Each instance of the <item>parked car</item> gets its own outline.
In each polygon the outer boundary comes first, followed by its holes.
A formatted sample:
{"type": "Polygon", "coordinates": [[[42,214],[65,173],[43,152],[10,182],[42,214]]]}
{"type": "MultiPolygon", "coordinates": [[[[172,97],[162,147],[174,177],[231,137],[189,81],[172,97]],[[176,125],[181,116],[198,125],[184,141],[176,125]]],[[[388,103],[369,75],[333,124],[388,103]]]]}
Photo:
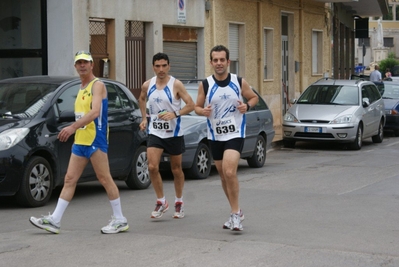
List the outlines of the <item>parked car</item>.
{"type": "MultiPolygon", "coordinates": [[[[80,80],[76,77],[63,77],[34,76],[0,80],[0,196],[15,196],[18,203],[25,206],[35,207],[45,205],[55,187],[62,185],[70,157],[74,136],[71,136],[67,142],[59,142],[57,136],[61,129],[71,124],[75,117],[73,111],[75,99],[80,86],[80,80]]],[[[116,179],[124,180],[129,188],[144,189],[150,185],[150,181],[147,168],[146,147],[147,134],[139,129],[138,125],[141,121],[141,115],[137,101],[131,92],[121,83],[110,80],[103,80],[107,88],[109,101],[109,149],[108,153],[111,175],[116,179]]],[[[96,180],[95,172],[89,163],[81,177],[80,182],[96,180]]]]}
{"type": "Polygon", "coordinates": [[[382,96],[384,101],[385,110],[386,116],[386,123],[383,130],[393,131],[395,136],[399,136],[399,81],[384,81],[384,92],[382,96]]]}
{"type": "MultiPolygon", "coordinates": [[[[213,160],[211,155],[210,148],[207,138],[207,126],[206,117],[196,115],[194,111],[187,115],[182,115],[182,127],[185,133],[184,137],[186,150],[182,156],[182,166],[185,172],[186,176],[195,179],[204,179],[208,177],[210,173],[213,160]]],[[[259,96],[259,101],[257,105],[253,107],[246,114],[246,136],[242,153],[241,158],[246,160],[250,167],[257,168],[264,166],[267,150],[270,146],[275,134],[273,127],[273,117],[266,103],[258,93],[254,91],[259,96]]],[[[185,83],[185,87],[195,103],[196,102],[198,85],[197,80],[197,82],[185,83]]],[[[170,169],[169,162],[169,157],[165,154],[161,162],[160,167],[163,171],[170,169]]]]}
{"type": "Polygon", "coordinates": [[[374,143],[381,143],[383,140],[383,128],[386,121],[384,103],[380,94],[375,84],[369,81],[357,80],[345,80],[321,79],[308,87],[302,94],[297,101],[293,101],[294,105],[290,107],[283,119],[283,142],[286,147],[294,147],[296,141],[304,140],[307,141],[332,141],[349,144],[350,148],[358,151],[362,146],[362,140],[371,136],[374,143]]]}

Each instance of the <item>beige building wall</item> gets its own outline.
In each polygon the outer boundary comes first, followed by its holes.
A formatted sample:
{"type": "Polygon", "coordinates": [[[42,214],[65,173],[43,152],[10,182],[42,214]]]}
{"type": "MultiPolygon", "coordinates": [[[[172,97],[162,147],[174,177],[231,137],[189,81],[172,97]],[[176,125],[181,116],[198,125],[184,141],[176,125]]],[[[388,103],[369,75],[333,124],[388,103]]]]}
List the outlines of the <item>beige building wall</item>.
{"type": "Polygon", "coordinates": [[[282,74],[281,16],[284,14],[288,16],[289,56],[288,70],[289,98],[296,98],[312,83],[326,75],[331,76],[331,60],[330,11],[324,3],[310,0],[301,0],[297,1],[283,0],[260,1],[246,0],[210,0],[210,10],[206,11],[205,20],[205,76],[212,74],[209,62],[209,52],[212,47],[219,44],[229,47],[229,23],[243,24],[244,32],[243,49],[245,54],[244,59],[240,66],[245,68],[240,74],[259,92],[266,101],[273,114],[276,133],[276,139],[281,138],[282,120],[283,115],[282,74]],[[273,34],[273,76],[269,79],[264,79],[263,71],[264,65],[264,28],[272,30],[273,34]],[[320,73],[312,73],[312,30],[320,31],[322,35],[322,66],[320,73]],[[299,62],[299,69],[295,73],[295,61],[299,62]]]}

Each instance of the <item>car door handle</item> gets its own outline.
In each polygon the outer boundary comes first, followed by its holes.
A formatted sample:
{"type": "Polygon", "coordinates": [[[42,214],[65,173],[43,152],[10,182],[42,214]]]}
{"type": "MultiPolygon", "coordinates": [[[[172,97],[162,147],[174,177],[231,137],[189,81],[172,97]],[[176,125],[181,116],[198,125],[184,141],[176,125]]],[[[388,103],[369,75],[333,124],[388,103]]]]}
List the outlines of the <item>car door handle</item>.
{"type": "Polygon", "coordinates": [[[129,120],[134,122],[138,120],[137,119],[140,117],[132,115],[129,117],[129,120]]]}
{"type": "Polygon", "coordinates": [[[59,132],[55,133],[52,133],[43,135],[46,137],[47,138],[48,138],[52,136],[58,136],[59,132]]]}

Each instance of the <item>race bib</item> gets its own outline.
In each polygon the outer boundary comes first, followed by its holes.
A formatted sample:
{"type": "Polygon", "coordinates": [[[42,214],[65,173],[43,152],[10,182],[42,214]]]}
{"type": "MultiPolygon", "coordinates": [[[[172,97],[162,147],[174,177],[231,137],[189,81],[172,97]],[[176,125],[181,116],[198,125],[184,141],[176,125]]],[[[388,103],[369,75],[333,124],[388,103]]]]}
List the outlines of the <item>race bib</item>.
{"type": "MultiPolygon", "coordinates": [[[[84,112],[75,112],[75,121],[77,121],[82,118],[85,114],[84,112]]],[[[84,129],[87,127],[85,126],[84,126],[79,129],[84,129]]]]}
{"type": "Polygon", "coordinates": [[[169,131],[171,130],[171,126],[169,121],[166,121],[159,119],[157,115],[156,115],[151,118],[151,120],[152,126],[154,130],[163,131],[169,131]]]}
{"type": "Polygon", "coordinates": [[[216,135],[222,135],[237,132],[235,117],[231,117],[229,118],[228,118],[213,120],[213,122],[212,124],[216,135]]]}

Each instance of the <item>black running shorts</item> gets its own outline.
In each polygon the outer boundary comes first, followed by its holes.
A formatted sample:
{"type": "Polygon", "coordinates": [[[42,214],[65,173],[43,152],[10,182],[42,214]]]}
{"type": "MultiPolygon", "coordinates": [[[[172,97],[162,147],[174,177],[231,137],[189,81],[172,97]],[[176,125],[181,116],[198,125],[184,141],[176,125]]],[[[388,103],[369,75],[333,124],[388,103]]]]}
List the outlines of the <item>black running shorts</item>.
{"type": "Polygon", "coordinates": [[[185,152],[185,148],[184,137],[182,136],[178,137],[174,137],[162,139],[157,136],[150,134],[148,140],[147,147],[154,147],[163,149],[165,153],[167,153],[170,155],[179,155],[185,152]]]}
{"type": "Polygon", "coordinates": [[[224,151],[228,149],[232,149],[237,151],[241,153],[243,148],[244,142],[244,138],[236,138],[226,141],[209,141],[212,154],[214,160],[222,160],[223,158],[224,151]]]}

